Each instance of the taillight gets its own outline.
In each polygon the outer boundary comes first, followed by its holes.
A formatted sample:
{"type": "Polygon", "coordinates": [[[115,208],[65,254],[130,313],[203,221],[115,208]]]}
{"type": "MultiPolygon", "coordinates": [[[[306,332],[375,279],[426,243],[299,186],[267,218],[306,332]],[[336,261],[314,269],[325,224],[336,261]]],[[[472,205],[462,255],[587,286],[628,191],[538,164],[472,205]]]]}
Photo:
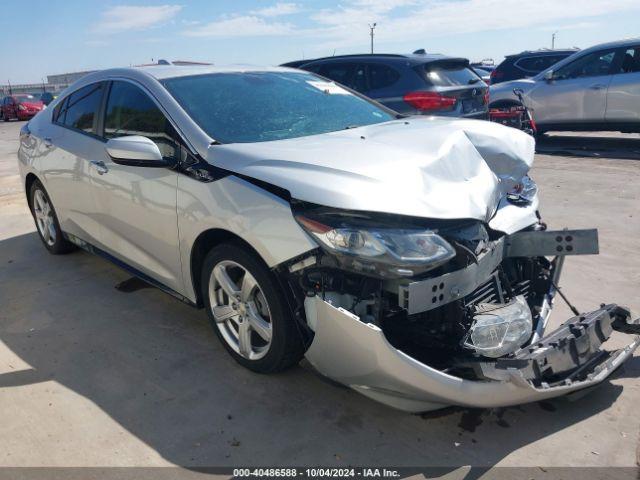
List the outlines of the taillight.
{"type": "Polygon", "coordinates": [[[484,94],[483,99],[485,105],[488,105],[489,103],[490,96],[490,92],[489,88],[487,88],[484,94]]]}
{"type": "Polygon", "coordinates": [[[22,104],[18,104],[18,109],[22,111],[24,111],[28,109],[22,104]]]}
{"type": "Polygon", "coordinates": [[[494,82],[494,81],[499,79],[503,77],[504,75],[504,73],[497,70],[493,70],[490,74],[490,82],[494,82]]]}
{"type": "Polygon", "coordinates": [[[424,111],[431,110],[440,110],[453,109],[456,103],[457,99],[453,97],[444,96],[436,92],[422,92],[410,92],[404,95],[403,100],[418,110],[424,111]]]}

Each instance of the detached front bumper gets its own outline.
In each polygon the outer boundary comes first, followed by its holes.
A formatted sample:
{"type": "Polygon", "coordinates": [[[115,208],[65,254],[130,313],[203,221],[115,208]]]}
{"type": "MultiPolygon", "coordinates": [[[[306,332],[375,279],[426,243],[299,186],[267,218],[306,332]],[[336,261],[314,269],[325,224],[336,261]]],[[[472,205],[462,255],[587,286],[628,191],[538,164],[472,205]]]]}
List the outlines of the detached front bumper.
{"type": "Polygon", "coordinates": [[[631,343],[622,349],[607,353],[600,350],[601,344],[607,340],[612,329],[635,334],[640,333],[638,324],[640,320],[631,321],[629,311],[613,305],[571,319],[554,332],[540,340],[534,345],[517,352],[513,357],[485,363],[481,368],[495,380],[467,380],[450,375],[422,363],[393,347],[387,340],[379,327],[365,323],[349,311],[333,306],[318,296],[306,298],[305,311],[316,319],[314,339],[306,355],[311,364],[321,373],[371,398],[396,408],[411,412],[423,412],[453,405],[484,408],[501,407],[542,400],[562,395],[599,384],[629,357],[640,344],[640,337],[636,336],[631,343]]]}

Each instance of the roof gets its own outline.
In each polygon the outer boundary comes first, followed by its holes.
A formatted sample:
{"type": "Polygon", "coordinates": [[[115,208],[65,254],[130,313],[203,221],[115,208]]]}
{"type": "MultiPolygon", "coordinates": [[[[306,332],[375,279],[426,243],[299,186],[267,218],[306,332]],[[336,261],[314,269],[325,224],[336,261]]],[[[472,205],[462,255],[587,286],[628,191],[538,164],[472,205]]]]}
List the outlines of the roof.
{"type": "Polygon", "coordinates": [[[544,49],[532,50],[526,50],[519,53],[511,54],[504,56],[507,58],[525,55],[529,55],[533,54],[538,55],[547,55],[547,54],[551,55],[560,53],[561,54],[565,53],[570,54],[574,53],[579,50],[578,48],[556,49],[550,49],[542,48],[544,49]]]}
{"type": "Polygon", "coordinates": [[[174,65],[182,66],[203,65],[214,65],[209,62],[204,62],[184,60],[179,60],[169,61],[161,59],[154,63],[149,63],[145,64],[133,65],[136,67],[151,66],[174,65]]]}
{"type": "Polygon", "coordinates": [[[629,47],[633,46],[640,45],[640,37],[634,37],[636,38],[631,38],[608,42],[592,46],[584,50],[598,50],[604,48],[616,48],[629,47]]]}
{"type": "Polygon", "coordinates": [[[139,75],[150,76],[158,80],[170,78],[217,73],[250,72],[289,71],[293,71],[292,69],[281,67],[271,67],[244,65],[219,66],[207,65],[155,65],[147,66],[108,69],[92,73],[90,78],[94,78],[98,76],[101,78],[112,76],[130,76],[134,78],[138,77],[139,75]]]}
{"type": "Polygon", "coordinates": [[[383,59],[386,61],[395,61],[408,62],[415,65],[444,60],[468,61],[466,58],[449,56],[440,54],[421,53],[417,54],[385,54],[381,53],[373,54],[368,54],[354,54],[333,56],[304,60],[298,60],[284,63],[280,66],[293,67],[298,67],[320,61],[345,59],[346,60],[358,60],[367,61],[379,59],[383,59]]]}

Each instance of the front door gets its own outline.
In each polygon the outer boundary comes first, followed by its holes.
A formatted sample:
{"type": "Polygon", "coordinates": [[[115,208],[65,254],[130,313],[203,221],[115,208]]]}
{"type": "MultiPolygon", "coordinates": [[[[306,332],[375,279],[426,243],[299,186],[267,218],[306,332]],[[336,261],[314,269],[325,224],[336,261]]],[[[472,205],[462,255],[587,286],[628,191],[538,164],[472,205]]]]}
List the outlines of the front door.
{"type": "MultiPolygon", "coordinates": [[[[100,224],[100,243],[107,252],[177,292],[183,291],[183,286],[178,241],[176,199],[177,173],[170,169],[121,165],[114,162],[104,149],[100,164],[92,170],[93,191],[100,224]]],[[[157,105],[141,87],[128,81],[113,81],[110,87],[105,108],[103,134],[105,140],[121,136],[134,135],[144,136],[157,143],[164,157],[170,158],[178,154],[179,150],[176,133],[170,123],[157,105]]]]}
{"type": "Polygon", "coordinates": [[[640,127],[640,44],[633,47],[625,49],[621,52],[622,57],[622,61],[613,76],[607,94],[606,121],[614,123],[633,123],[640,127]]]}
{"type": "Polygon", "coordinates": [[[611,71],[617,52],[614,48],[584,55],[555,71],[551,80],[540,79],[536,81],[536,85],[529,93],[528,98],[530,103],[528,106],[534,110],[534,119],[541,124],[586,123],[603,122],[605,117],[607,89],[611,80],[611,71]]]}

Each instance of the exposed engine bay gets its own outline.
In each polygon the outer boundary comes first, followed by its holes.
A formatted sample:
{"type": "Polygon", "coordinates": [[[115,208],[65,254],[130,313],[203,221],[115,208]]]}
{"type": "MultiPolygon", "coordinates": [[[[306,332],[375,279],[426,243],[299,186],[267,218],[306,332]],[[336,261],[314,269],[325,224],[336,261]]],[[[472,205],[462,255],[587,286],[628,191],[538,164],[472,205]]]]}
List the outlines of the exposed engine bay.
{"type": "MultiPolygon", "coordinates": [[[[638,334],[640,330],[628,311],[615,305],[602,306],[601,310],[581,315],[571,306],[577,315],[552,342],[543,337],[558,285],[565,255],[598,254],[597,230],[576,230],[548,231],[541,221],[526,230],[509,235],[491,230],[488,225],[478,221],[444,222],[432,229],[454,249],[454,254],[429,271],[408,272],[367,266],[347,255],[331,255],[322,248],[290,263],[285,272],[301,326],[310,347],[306,356],[320,372],[349,385],[367,395],[402,409],[417,411],[439,408],[449,403],[466,404],[459,399],[442,399],[427,392],[423,401],[416,401],[411,388],[396,390],[398,371],[391,380],[373,369],[354,376],[333,367],[336,362],[360,362],[347,352],[342,360],[331,357],[331,347],[325,344],[314,352],[318,332],[325,320],[319,310],[329,308],[331,315],[345,314],[345,322],[355,320],[378,332],[382,343],[402,356],[447,378],[477,384],[516,379],[529,389],[541,389],[542,395],[533,395],[531,400],[557,395],[563,388],[576,389],[580,382],[592,382],[597,366],[613,360],[613,354],[599,351],[600,344],[607,340],[614,329],[638,334]],[[549,352],[559,348],[561,352],[555,356],[549,352]]],[[[499,395],[489,405],[522,403],[499,395]]],[[[304,219],[311,229],[321,229],[307,212],[304,219]]],[[[467,405],[483,405],[482,401],[469,399],[467,405]]],[[[374,354],[377,362],[382,362],[380,353],[374,354]]],[[[365,349],[375,349],[374,345],[361,345],[365,349]]]]}

